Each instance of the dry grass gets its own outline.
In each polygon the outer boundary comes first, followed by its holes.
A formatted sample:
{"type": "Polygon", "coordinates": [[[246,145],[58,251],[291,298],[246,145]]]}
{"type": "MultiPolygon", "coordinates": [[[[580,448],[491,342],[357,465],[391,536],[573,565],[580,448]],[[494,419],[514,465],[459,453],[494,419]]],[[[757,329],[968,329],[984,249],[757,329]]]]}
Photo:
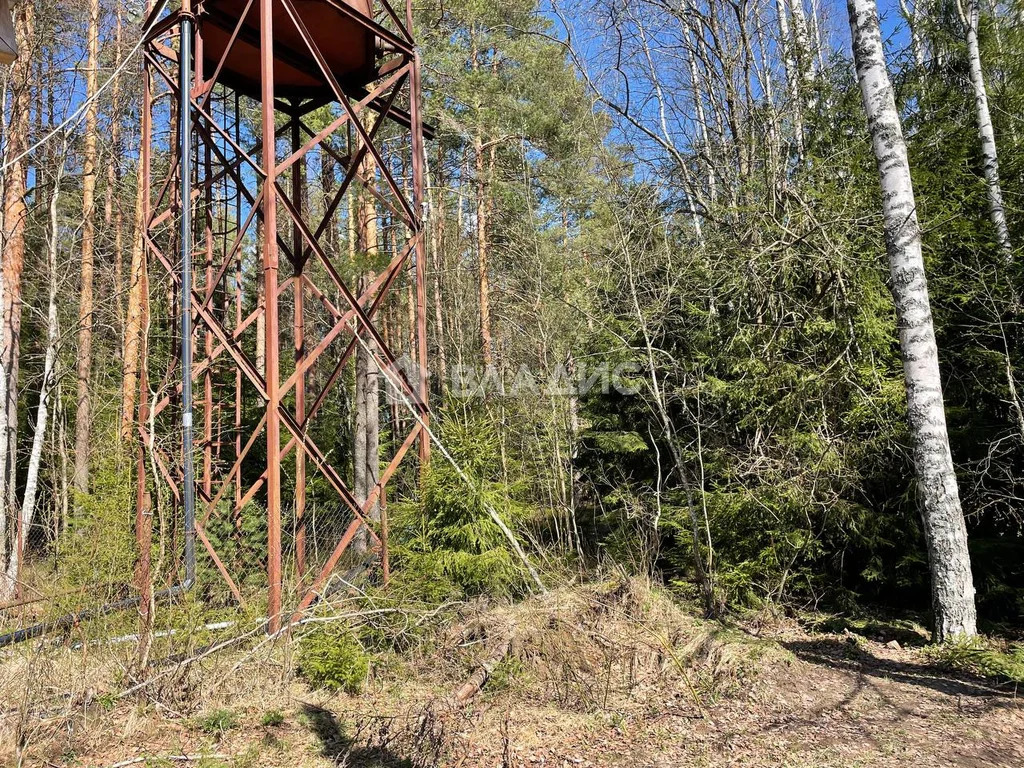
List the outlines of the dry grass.
{"type": "MultiPolygon", "coordinates": [[[[140,675],[133,673],[133,646],[35,644],[0,653],[0,764],[107,766],[134,759],[139,765],[270,766],[313,768],[342,765],[373,766],[695,765],[901,765],[907,743],[918,744],[916,758],[921,765],[957,763],[937,758],[941,750],[968,743],[972,733],[1011,731],[1020,712],[981,688],[974,711],[955,701],[968,689],[941,690],[921,654],[881,659],[885,645],[868,643],[852,650],[840,636],[834,646],[791,625],[775,624],[773,640],[758,639],[754,633],[695,618],[642,580],[559,589],[514,605],[479,602],[435,608],[391,605],[386,599],[340,600],[320,620],[343,619],[360,631],[373,655],[369,680],[358,696],[310,690],[296,674],[295,639],[269,640],[257,630],[235,631],[197,641],[167,640],[156,658],[187,648],[189,658],[150,666],[140,675]],[[846,737],[857,759],[835,758],[828,734],[844,720],[883,711],[868,738],[846,737]],[[453,695],[474,672],[506,649],[480,693],[462,706],[453,695]],[[928,735],[908,712],[928,701],[928,735]],[[878,668],[878,680],[864,685],[865,670],[878,668]],[[232,643],[213,653],[204,646],[231,639],[232,643]],[[880,698],[868,708],[865,696],[877,689],[880,698]],[[918,676],[902,682],[904,667],[918,676]]],[[[984,764],[998,765],[1003,742],[997,739],[984,764]]]]}

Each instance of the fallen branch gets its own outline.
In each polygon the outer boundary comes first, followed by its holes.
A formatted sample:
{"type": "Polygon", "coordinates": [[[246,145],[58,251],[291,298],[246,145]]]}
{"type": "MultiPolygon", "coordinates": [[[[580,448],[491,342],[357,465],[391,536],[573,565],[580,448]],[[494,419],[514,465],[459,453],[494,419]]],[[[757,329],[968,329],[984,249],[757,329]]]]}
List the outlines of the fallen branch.
{"type": "Polygon", "coordinates": [[[480,692],[497,666],[507,658],[511,651],[511,635],[501,643],[494,655],[484,662],[462,686],[455,695],[455,702],[461,705],[468,703],[480,692]]]}
{"type": "Polygon", "coordinates": [[[211,646],[196,655],[180,661],[173,666],[137,684],[118,694],[117,698],[122,699],[126,698],[153,685],[159,680],[169,675],[173,672],[181,670],[223,649],[239,644],[263,631],[263,624],[258,627],[246,633],[211,646]]]}
{"type": "Polygon", "coordinates": [[[125,768],[129,766],[141,764],[151,760],[173,762],[197,762],[203,760],[224,760],[229,759],[229,756],[224,754],[201,754],[197,755],[173,755],[161,757],[147,756],[135,758],[115,763],[106,768],[125,768]]]}

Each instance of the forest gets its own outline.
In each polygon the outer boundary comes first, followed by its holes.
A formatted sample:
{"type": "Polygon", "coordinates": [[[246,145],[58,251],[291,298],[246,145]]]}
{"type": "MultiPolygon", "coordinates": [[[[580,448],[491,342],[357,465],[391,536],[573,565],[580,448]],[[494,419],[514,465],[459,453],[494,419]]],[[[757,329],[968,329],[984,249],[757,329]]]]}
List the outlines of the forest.
{"type": "Polygon", "coordinates": [[[903,766],[1024,765],[1024,713],[1015,695],[1024,675],[1024,276],[1024,4],[1010,0],[412,0],[408,5],[346,0],[0,0],[0,320],[0,765],[404,766],[663,765],[903,766]],[[300,19],[350,19],[370,13],[366,90],[329,74],[356,46],[300,19]],[[259,58],[272,19],[274,56],[259,58]],[[284,104],[293,81],[308,89],[284,104]]]}

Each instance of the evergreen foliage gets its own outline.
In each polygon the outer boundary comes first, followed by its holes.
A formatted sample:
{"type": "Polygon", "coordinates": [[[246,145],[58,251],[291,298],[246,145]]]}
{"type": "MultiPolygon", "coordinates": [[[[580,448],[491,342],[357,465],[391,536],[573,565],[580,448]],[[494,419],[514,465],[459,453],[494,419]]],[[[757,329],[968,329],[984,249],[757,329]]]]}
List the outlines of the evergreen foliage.
{"type": "Polygon", "coordinates": [[[316,625],[300,638],[298,648],[298,671],[312,687],[355,694],[361,690],[369,671],[369,658],[351,628],[342,624],[328,623],[316,625]]]}
{"type": "Polygon", "coordinates": [[[393,556],[400,584],[419,584],[417,591],[439,600],[446,597],[487,594],[498,595],[520,594],[526,585],[521,566],[511,551],[507,540],[487,510],[488,505],[513,529],[525,519],[528,511],[524,504],[515,500],[521,489],[502,481],[500,474],[501,462],[499,443],[494,425],[481,417],[454,418],[446,419],[437,429],[446,448],[474,485],[469,486],[458,472],[439,455],[424,479],[422,503],[398,506],[392,523],[396,545],[393,556]]]}

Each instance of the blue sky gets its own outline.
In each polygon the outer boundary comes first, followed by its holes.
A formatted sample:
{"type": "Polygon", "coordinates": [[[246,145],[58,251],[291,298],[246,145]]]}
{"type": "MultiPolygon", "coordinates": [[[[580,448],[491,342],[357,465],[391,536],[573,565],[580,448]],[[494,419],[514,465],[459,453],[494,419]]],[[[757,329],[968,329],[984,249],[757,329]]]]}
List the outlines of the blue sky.
{"type": "MultiPolygon", "coordinates": [[[[909,33],[901,16],[898,2],[890,2],[886,0],[879,0],[879,8],[882,30],[887,46],[891,49],[900,50],[909,45],[909,33]]],[[[847,15],[846,3],[832,0],[823,0],[822,6],[831,23],[834,44],[840,45],[844,51],[849,51],[850,37],[847,15]]]]}
{"type": "MultiPolygon", "coordinates": [[[[885,37],[889,54],[890,66],[895,66],[898,59],[907,60],[903,55],[908,44],[908,32],[900,14],[898,0],[882,0],[880,7],[883,33],[885,37]]],[[[845,0],[819,0],[823,19],[823,31],[834,49],[849,56],[849,31],[847,22],[845,0]]],[[[84,79],[79,72],[75,72],[74,60],[76,51],[65,52],[63,65],[69,73],[66,83],[70,92],[64,105],[58,104],[58,114],[64,106],[65,114],[69,114],[79,106],[84,96],[84,79]]],[[[559,6],[569,12],[584,13],[590,4],[585,0],[559,0],[559,6]]],[[[552,32],[557,36],[562,36],[561,26],[556,20],[552,32]]],[[[131,48],[135,41],[126,34],[126,48],[131,48]]],[[[111,72],[104,70],[100,76],[101,82],[108,78],[111,72]]],[[[542,8],[550,9],[549,0],[540,0],[542,8]]],[[[771,0],[764,0],[772,6],[771,0]]],[[[812,0],[805,0],[806,6],[812,0]]]]}

